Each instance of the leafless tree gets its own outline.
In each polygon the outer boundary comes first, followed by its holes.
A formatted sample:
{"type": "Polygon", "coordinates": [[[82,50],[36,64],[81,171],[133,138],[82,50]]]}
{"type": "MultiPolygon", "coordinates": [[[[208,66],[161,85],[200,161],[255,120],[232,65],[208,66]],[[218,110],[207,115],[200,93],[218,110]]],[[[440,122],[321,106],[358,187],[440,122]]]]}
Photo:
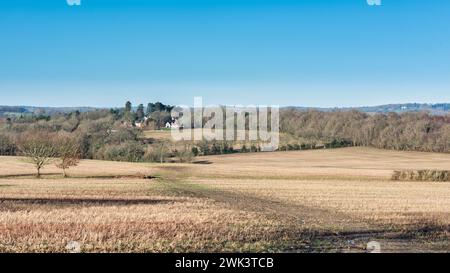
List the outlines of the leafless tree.
{"type": "Polygon", "coordinates": [[[56,152],[56,156],[58,159],[56,166],[61,169],[63,173],[63,177],[67,177],[67,170],[71,167],[77,166],[80,160],[80,147],[79,142],[73,135],[61,133],[55,137],[54,141],[56,152]]]}
{"type": "Polygon", "coordinates": [[[19,148],[22,155],[26,157],[28,162],[33,163],[37,171],[36,177],[40,179],[41,173],[41,169],[52,161],[54,156],[56,155],[56,150],[53,143],[51,134],[43,132],[38,132],[34,133],[30,133],[26,134],[20,139],[19,144],[19,148]]]}
{"type": "Polygon", "coordinates": [[[192,145],[185,141],[182,141],[181,143],[177,145],[177,146],[174,150],[174,154],[177,159],[178,157],[178,159],[180,163],[191,162],[194,156],[192,152],[192,145]]]}

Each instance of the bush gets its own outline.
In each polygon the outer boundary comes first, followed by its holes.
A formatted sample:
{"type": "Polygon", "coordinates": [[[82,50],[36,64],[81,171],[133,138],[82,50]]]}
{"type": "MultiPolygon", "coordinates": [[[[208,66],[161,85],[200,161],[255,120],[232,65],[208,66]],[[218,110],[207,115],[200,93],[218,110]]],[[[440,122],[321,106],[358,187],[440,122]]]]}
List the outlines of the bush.
{"type": "Polygon", "coordinates": [[[16,155],[17,149],[16,145],[10,137],[6,135],[0,135],[0,155],[3,156],[11,156],[16,155]]]}
{"type": "Polygon", "coordinates": [[[192,146],[191,152],[192,150],[192,154],[195,156],[198,156],[199,154],[200,153],[198,148],[194,146],[193,148],[192,146]]]}
{"type": "Polygon", "coordinates": [[[105,142],[111,144],[121,144],[127,142],[138,141],[139,131],[138,129],[132,128],[120,128],[106,137],[105,142]]]}
{"type": "Polygon", "coordinates": [[[398,181],[421,181],[444,182],[450,182],[450,171],[442,170],[408,170],[404,171],[394,171],[392,175],[391,180],[398,181]]]}
{"type": "Polygon", "coordinates": [[[144,156],[144,161],[155,162],[163,163],[165,162],[167,158],[171,156],[169,149],[169,144],[163,141],[162,142],[158,142],[154,144],[149,147],[148,148],[144,156]]]}
{"type": "Polygon", "coordinates": [[[192,162],[194,155],[191,150],[187,149],[183,148],[185,149],[175,150],[174,149],[174,154],[177,159],[178,157],[178,161],[181,163],[183,163],[192,162]]]}
{"type": "Polygon", "coordinates": [[[259,151],[259,147],[255,146],[257,145],[252,144],[250,148],[250,152],[254,152],[252,153],[257,152],[259,151]]]}
{"type": "Polygon", "coordinates": [[[240,149],[241,153],[245,153],[249,152],[249,151],[246,146],[245,144],[241,147],[241,151],[240,149]]]}
{"type": "Polygon", "coordinates": [[[103,147],[98,150],[95,156],[96,159],[116,161],[131,162],[138,162],[142,161],[145,153],[143,146],[139,143],[135,142],[128,142],[118,145],[110,144],[103,147]]]}

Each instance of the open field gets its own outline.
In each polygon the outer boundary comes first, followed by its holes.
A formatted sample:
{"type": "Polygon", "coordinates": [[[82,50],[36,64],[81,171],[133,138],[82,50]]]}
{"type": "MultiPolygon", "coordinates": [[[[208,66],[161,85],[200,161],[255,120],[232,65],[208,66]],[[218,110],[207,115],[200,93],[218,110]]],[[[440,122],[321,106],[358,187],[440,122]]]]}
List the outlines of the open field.
{"type": "MultiPolygon", "coordinates": [[[[144,130],[142,136],[142,137],[155,140],[162,141],[160,140],[169,141],[173,141],[170,129],[165,129],[161,130],[144,130]]],[[[225,134],[223,130],[206,130],[195,128],[197,129],[191,129],[187,136],[190,136],[193,140],[195,134],[202,135],[213,139],[217,139],[215,135],[217,131],[219,135],[223,135],[225,139],[225,134]]],[[[307,140],[297,137],[291,135],[286,133],[280,132],[279,135],[281,144],[291,144],[308,143],[307,140]]],[[[258,131],[240,130],[236,130],[235,133],[237,135],[245,135],[246,141],[234,141],[235,147],[240,149],[243,143],[244,144],[248,145],[251,144],[249,134],[258,135],[258,131]]]]}
{"type": "Polygon", "coordinates": [[[69,171],[70,179],[60,179],[59,170],[52,166],[46,168],[42,179],[34,179],[32,166],[15,157],[0,157],[0,251],[62,252],[69,241],[78,241],[85,252],[172,252],[195,251],[328,252],[365,252],[367,242],[374,240],[381,244],[382,251],[391,252],[403,251],[414,252],[430,251],[437,252],[450,252],[450,183],[418,182],[399,182],[389,180],[393,170],[422,169],[450,169],[450,154],[387,151],[364,148],[329,149],[294,152],[256,153],[201,157],[193,164],[141,164],[95,161],[82,161],[79,166],[69,171]],[[154,179],[141,179],[142,175],[151,175],[154,179]]]}

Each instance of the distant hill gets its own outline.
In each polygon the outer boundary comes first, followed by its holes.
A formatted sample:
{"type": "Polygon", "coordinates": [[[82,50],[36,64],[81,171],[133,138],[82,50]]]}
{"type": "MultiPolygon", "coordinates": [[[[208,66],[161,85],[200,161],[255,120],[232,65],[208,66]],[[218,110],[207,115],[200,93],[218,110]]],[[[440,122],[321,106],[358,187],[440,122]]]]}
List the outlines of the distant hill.
{"type": "Polygon", "coordinates": [[[406,112],[416,112],[427,111],[433,114],[443,114],[450,113],[450,103],[429,104],[410,103],[406,104],[393,104],[377,106],[369,107],[362,107],[356,108],[363,112],[374,113],[395,112],[399,113],[406,112]]]}
{"type": "Polygon", "coordinates": [[[303,107],[288,107],[302,110],[309,110],[314,109],[316,110],[329,112],[330,111],[343,111],[356,110],[367,113],[386,113],[393,112],[397,113],[414,112],[421,112],[425,111],[435,115],[441,115],[450,114],[450,103],[427,104],[413,103],[408,103],[406,104],[391,104],[375,106],[351,107],[337,108],[325,108],[303,107]]]}
{"type": "Polygon", "coordinates": [[[42,114],[49,115],[57,113],[68,113],[77,111],[82,112],[86,112],[96,110],[101,108],[87,107],[46,107],[24,106],[0,106],[0,117],[17,116],[31,114],[42,114]]]}
{"type": "MultiPolygon", "coordinates": [[[[425,111],[435,115],[443,115],[450,114],[450,103],[425,104],[415,103],[408,103],[406,104],[392,104],[373,106],[333,108],[307,107],[293,106],[285,108],[291,108],[299,110],[316,110],[328,112],[335,111],[345,111],[356,110],[367,113],[384,113],[393,112],[397,113],[414,112],[420,112],[425,111]]],[[[102,109],[103,108],[87,107],[46,107],[24,106],[0,106],[0,117],[14,116],[32,114],[42,114],[49,115],[57,113],[68,113],[76,111],[85,112],[102,109]]]]}

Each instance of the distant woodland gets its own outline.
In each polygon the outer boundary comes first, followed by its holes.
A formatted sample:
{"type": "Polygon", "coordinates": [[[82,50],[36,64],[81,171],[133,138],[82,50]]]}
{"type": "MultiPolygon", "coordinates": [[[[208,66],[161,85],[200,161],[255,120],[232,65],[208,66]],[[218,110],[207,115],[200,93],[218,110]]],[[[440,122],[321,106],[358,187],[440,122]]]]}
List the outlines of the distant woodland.
{"type": "Polygon", "coordinates": [[[290,134],[308,139],[327,142],[331,141],[345,141],[350,143],[355,146],[367,146],[385,149],[416,151],[439,152],[450,152],[450,115],[443,116],[437,115],[431,115],[425,112],[419,113],[406,113],[368,114],[357,111],[331,112],[286,110],[288,111],[282,111],[280,121],[281,131],[290,134]]]}
{"type": "MultiPolygon", "coordinates": [[[[26,114],[0,118],[0,155],[24,155],[31,150],[30,143],[39,147],[56,147],[58,143],[71,143],[71,151],[65,146],[65,152],[80,159],[94,159],[138,162],[143,161],[166,162],[170,160],[186,162],[198,155],[220,154],[238,152],[259,152],[257,143],[249,147],[242,146],[238,151],[233,144],[228,142],[209,142],[174,144],[169,141],[145,139],[143,132],[147,130],[158,130],[171,120],[170,110],[174,107],[160,103],[150,103],[145,107],[141,104],[134,108],[128,101],[124,108],[65,112],[26,114]]],[[[295,109],[281,109],[280,124],[280,131],[295,140],[294,144],[281,144],[279,150],[301,150],[322,143],[324,148],[348,146],[367,146],[385,149],[450,153],[450,115],[433,115],[425,112],[368,114],[354,110],[350,111],[322,111],[295,109]]],[[[6,109],[13,112],[18,109],[6,109]]]]}

